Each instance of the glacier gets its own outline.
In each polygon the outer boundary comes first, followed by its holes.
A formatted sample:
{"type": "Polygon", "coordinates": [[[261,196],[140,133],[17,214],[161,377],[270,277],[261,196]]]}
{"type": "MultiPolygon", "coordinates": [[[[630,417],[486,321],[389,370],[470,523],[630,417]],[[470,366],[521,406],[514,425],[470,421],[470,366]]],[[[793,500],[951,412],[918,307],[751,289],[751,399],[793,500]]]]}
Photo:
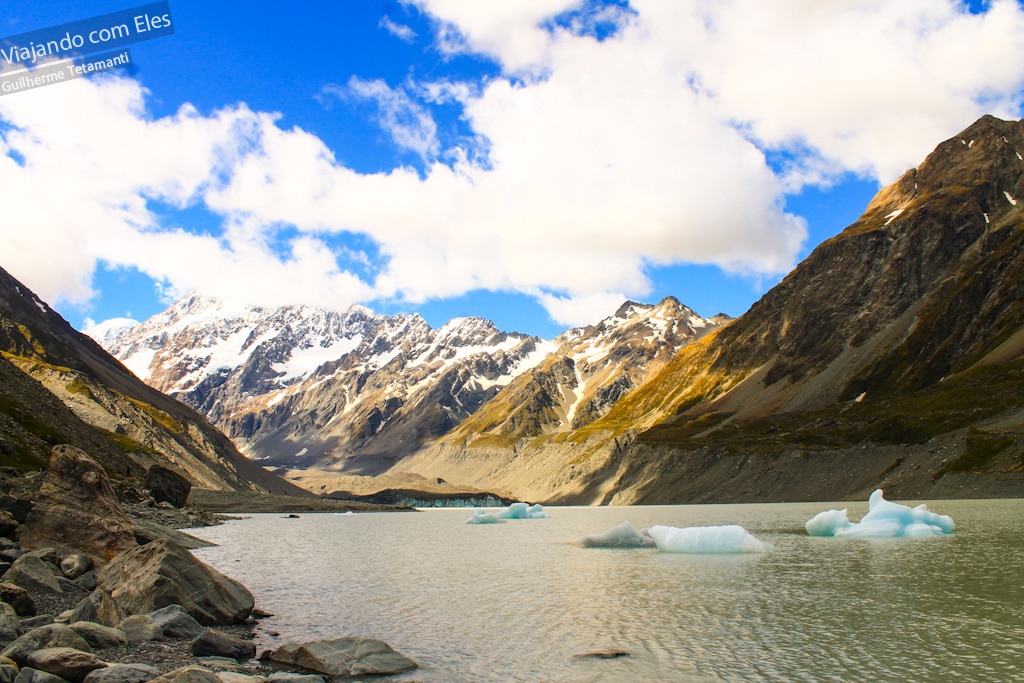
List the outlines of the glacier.
{"type": "Polygon", "coordinates": [[[632,548],[655,547],[655,541],[651,536],[648,529],[643,529],[638,532],[628,520],[603,533],[585,536],[580,539],[579,543],[582,547],[593,548],[632,548]]]}
{"type": "Polygon", "coordinates": [[[649,528],[649,533],[660,551],[671,553],[704,554],[722,554],[765,553],[772,549],[772,545],[756,538],[740,525],[733,525],[679,528],[670,526],[657,525],[649,528]]]}
{"type": "Polygon", "coordinates": [[[869,496],[869,512],[856,524],[849,520],[846,509],[823,511],[806,522],[805,527],[809,535],[825,537],[891,538],[940,536],[952,533],[955,527],[954,521],[948,516],[931,512],[924,503],[913,508],[885,500],[881,489],[877,489],[869,496]]]}

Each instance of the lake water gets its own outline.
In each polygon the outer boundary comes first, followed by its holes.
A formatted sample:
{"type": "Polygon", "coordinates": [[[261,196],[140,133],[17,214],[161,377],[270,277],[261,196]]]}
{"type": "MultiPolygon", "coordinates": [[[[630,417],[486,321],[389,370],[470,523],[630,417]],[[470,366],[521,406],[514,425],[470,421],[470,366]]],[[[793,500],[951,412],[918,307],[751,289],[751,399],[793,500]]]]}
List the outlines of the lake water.
{"type": "Polygon", "coordinates": [[[353,635],[379,638],[420,663],[421,669],[393,679],[435,682],[808,681],[1024,681],[1024,501],[941,501],[929,503],[931,510],[952,516],[958,525],[953,535],[938,538],[877,540],[807,537],[802,524],[821,509],[848,507],[854,521],[866,513],[866,503],[684,506],[612,508],[544,508],[550,519],[514,520],[499,525],[466,525],[471,509],[349,515],[303,514],[299,520],[265,514],[198,531],[198,535],[222,545],[196,552],[203,560],[247,585],[257,598],[257,606],[276,615],[260,622],[260,649],[282,642],[353,635]],[[583,549],[576,543],[581,536],[603,532],[626,519],[638,529],[658,523],[681,527],[738,523],[774,548],[766,554],[733,556],[675,555],[648,549],[583,549]],[[580,658],[575,655],[602,649],[624,650],[631,655],[615,659],[580,658]]]}

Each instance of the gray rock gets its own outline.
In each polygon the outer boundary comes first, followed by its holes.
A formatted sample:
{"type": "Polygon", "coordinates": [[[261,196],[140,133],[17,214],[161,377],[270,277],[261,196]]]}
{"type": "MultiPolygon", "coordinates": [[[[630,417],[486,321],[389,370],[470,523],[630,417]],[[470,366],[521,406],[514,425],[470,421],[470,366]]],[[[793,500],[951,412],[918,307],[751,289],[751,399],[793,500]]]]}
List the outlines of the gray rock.
{"type": "Polygon", "coordinates": [[[0,602],[0,645],[7,646],[23,634],[23,626],[13,607],[9,604],[0,602]]]}
{"type": "Polygon", "coordinates": [[[160,523],[144,519],[134,519],[134,535],[140,546],[158,539],[164,539],[172,542],[186,549],[194,549],[214,546],[214,544],[160,523]]]}
{"type": "Polygon", "coordinates": [[[122,630],[98,623],[87,621],[75,621],[68,626],[84,639],[93,650],[98,650],[127,645],[127,636],[122,630]]]}
{"type": "Polygon", "coordinates": [[[195,657],[226,657],[238,660],[248,660],[254,658],[256,653],[255,643],[215,630],[207,629],[192,643],[191,652],[195,657]]]}
{"type": "Polygon", "coordinates": [[[151,612],[147,615],[152,617],[161,628],[164,636],[170,638],[196,638],[202,634],[204,630],[203,626],[198,622],[180,605],[175,604],[151,612]]]}
{"type": "Polygon", "coordinates": [[[117,628],[124,632],[126,637],[129,642],[140,642],[158,639],[162,636],[162,630],[150,616],[141,614],[129,616],[119,624],[117,628]]]}
{"type": "Polygon", "coordinates": [[[69,683],[64,679],[55,675],[29,667],[22,667],[15,680],[15,683],[69,683]]]}
{"type": "Polygon", "coordinates": [[[64,558],[60,563],[60,568],[66,578],[73,580],[78,579],[91,569],[92,563],[91,559],[86,555],[79,553],[74,553],[64,558]]]}
{"type": "Polygon", "coordinates": [[[388,675],[413,669],[418,666],[414,661],[397,652],[384,642],[367,638],[347,637],[331,640],[315,641],[303,644],[295,643],[287,643],[270,653],[270,660],[280,663],[290,665],[333,676],[388,675]]]}
{"type": "Polygon", "coordinates": [[[18,548],[11,548],[0,551],[0,559],[1,559],[9,563],[13,563],[17,559],[24,553],[18,548]]]}
{"type": "Polygon", "coordinates": [[[210,626],[240,623],[248,617],[254,605],[253,596],[242,584],[225,576],[178,546],[165,540],[157,540],[121,554],[101,570],[97,577],[98,585],[109,592],[125,613],[143,614],[171,604],[179,604],[202,625],[210,626]]]}
{"type": "Polygon", "coordinates": [[[26,553],[17,559],[12,566],[2,577],[3,581],[14,583],[25,588],[30,591],[47,590],[56,593],[63,592],[61,586],[49,565],[39,557],[26,553]]]}
{"type": "Polygon", "coordinates": [[[226,671],[235,672],[249,671],[247,664],[243,664],[236,659],[225,657],[212,657],[199,657],[194,660],[200,665],[219,673],[226,671]]]}
{"type": "Polygon", "coordinates": [[[0,683],[13,683],[15,680],[19,672],[19,666],[12,660],[5,657],[0,657],[0,683]]]}
{"type": "Polygon", "coordinates": [[[9,604],[14,608],[19,617],[30,617],[36,615],[36,606],[33,598],[26,589],[13,583],[6,581],[0,581],[0,600],[9,604]]]}
{"type": "Polygon", "coordinates": [[[74,580],[74,583],[83,590],[91,592],[97,588],[96,574],[95,570],[90,570],[80,577],[74,580]]]}
{"type": "Polygon", "coordinates": [[[42,476],[35,505],[22,528],[20,539],[23,548],[56,547],[62,551],[81,552],[89,556],[99,566],[108,561],[115,555],[136,546],[131,522],[116,496],[104,470],[81,450],[69,445],[58,445],[53,448],[48,468],[42,476]]]}
{"type": "Polygon", "coordinates": [[[26,632],[39,627],[55,623],[55,618],[51,615],[46,614],[42,615],[21,618],[21,625],[26,632]]]}
{"type": "Polygon", "coordinates": [[[56,549],[51,547],[43,547],[28,551],[23,554],[39,558],[49,565],[55,567],[57,564],[57,557],[58,557],[56,549]]]}
{"type": "Polygon", "coordinates": [[[52,647],[35,651],[28,656],[27,663],[30,667],[58,676],[72,683],[81,683],[88,673],[96,669],[103,668],[108,665],[94,654],[67,647],[52,647]]]}
{"type": "Polygon", "coordinates": [[[185,507],[192,483],[176,472],[159,465],[152,465],[147,472],[145,487],[150,490],[151,494],[155,501],[168,503],[174,508],[185,507]]]}
{"type": "Polygon", "coordinates": [[[317,674],[305,674],[282,671],[277,671],[267,675],[267,683],[325,683],[325,679],[321,676],[317,674]]]}
{"type": "Polygon", "coordinates": [[[28,655],[38,650],[55,647],[67,647],[90,653],[91,649],[87,642],[73,630],[63,624],[50,624],[27,632],[5,648],[0,655],[11,658],[21,666],[26,666],[28,655]]]}
{"type": "Polygon", "coordinates": [[[216,674],[221,683],[266,683],[265,677],[231,671],[217,671],[216,674]]]}
{"type": "Polygon", "coordinates": [[[98,588],[76,605],[69,618],[69,624],[78,621],[93,622],[112,627],[121,623],[124,619],[124,614],[107,592],[98,588]]]}
{"type": "Polygon", "coordinates": [[[164,674],[153,680],[156,683],[220,683],[220,679],[211,671],[202,667],[194,666],[186,666],[164,674]]]}
{"type": "Polygon", "coordinates": [[[157,668],[143,664],[125,664],[117,663],[90,672],[84,679],[82,683],[144,683],[158,677],[160,673],[157,668]]]}

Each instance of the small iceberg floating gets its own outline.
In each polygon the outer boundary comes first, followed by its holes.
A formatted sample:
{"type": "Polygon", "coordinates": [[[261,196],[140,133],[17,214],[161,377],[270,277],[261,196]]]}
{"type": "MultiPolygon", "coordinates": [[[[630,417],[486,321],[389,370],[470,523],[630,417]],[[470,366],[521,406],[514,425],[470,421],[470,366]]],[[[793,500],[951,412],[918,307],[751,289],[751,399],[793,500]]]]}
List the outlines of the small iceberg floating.
{"type": "Polygon", "coordinates": [[[473,516],[465,523],[470,524],[493,524],[502,523],[505,521],[492,513],[487,512],[481,508],[475,508],[473,516]]]}
{"type": "Polygon", "coordinates": [[[466,522],[470,524],[489,524],[500,523],[509,519],[536,519],[549,518],[548,514],[543,511],[543,506],[539,504],[530,505],[526,503],[517,502],[495,513],[486,512],[483,508],[475,508],[473,516],[466,522]]]}
{"type": "Polygon", "coordinates": [[[657,525],[650,528],[649,533],[661,552],[696,554],[726,554],[765,553],[772,549],[771,544],[759,540],[739,525],[731,525],[681,528],[657,525]]]}
{"type": "Polygon", "coordinates": [[[628,520],[603,533],[585,536],[580,539],[579,545],[586,548],[633,548],[656,547],[655,541],[651,536],[648,529],[636,531],[628,520]]]}
{"type": "Polygon", "coordinates": [[[846,509],[825,511],[816,515],[804,524],[809,535],[827,537],[890,538],[939,536],[953,533],[955,523],[949,516],[937,514],[929,510],[924,503],[913,508],[884,500],[882,489],[876,489],[869,498],[869,512],[857,523],[851,522],[848,518],[846,509]]]}

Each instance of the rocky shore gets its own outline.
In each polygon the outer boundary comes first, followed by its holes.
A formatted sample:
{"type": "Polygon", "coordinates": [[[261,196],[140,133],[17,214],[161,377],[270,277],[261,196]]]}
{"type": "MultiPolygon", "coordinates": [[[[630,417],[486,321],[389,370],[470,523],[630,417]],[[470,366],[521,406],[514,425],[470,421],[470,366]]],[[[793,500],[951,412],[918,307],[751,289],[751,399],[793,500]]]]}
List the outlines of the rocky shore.
{"type": "MultiPolygon", "coordinates": [[[[219,521],[207,510],[183,506],[189,494],[187,482],[162,467],[147,478],[146,486],[115,491],[103,469],[83,452],[71,446],[55,446],[48,470],[27,477],[8,469],[0,473],[0,683],[321,683],[334,678],[403,672],[418,666],[380,641],[354,637],[282,645],[271,651],[257,653],[253,638],[258,618],[270,616],[258,610],[249,589],[197,559],[188,551],[205,543],[175,528],[206,525],[219,521]]],[[[225,495],[221,509],[241,510],[239,500],[225,495]]],[[[274,512],[310,508],[301,507],[276,507],[274,512]]],[[[368,509],[357,504],[346,509],[368,509]]]]}

